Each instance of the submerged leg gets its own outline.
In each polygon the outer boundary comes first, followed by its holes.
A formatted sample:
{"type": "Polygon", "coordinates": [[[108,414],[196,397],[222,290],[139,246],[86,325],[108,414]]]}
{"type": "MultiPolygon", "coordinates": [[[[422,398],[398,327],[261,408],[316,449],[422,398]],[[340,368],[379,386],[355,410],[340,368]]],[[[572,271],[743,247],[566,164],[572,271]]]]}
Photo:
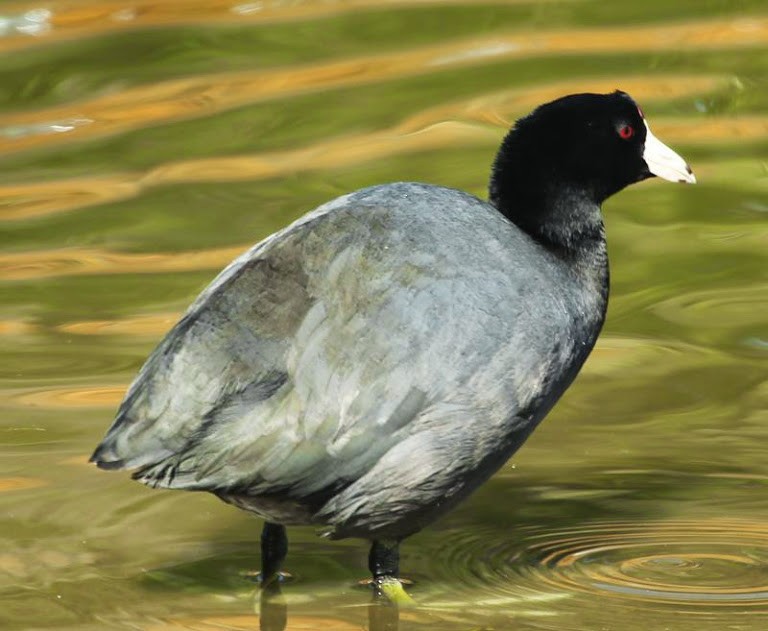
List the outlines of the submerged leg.
{"type": "Polygon", "coordinates": [[[263,585],[267,585],[278,579],[279,579],[281,566],[287,554],[288,544],[285,527],[279,524],[265,522],[262,532],[261,539],[261,580],[263,585]]]}
{"type": "Polygon", "coordinates": [[[279,581],[273,581],[263,585],[258,595],[259,627],[260,631],[285,631],[287,624],[287,604],[285,599],[282,595],[279,581]]]}
{"type": "Polygon", "coordinates": [[[399,578],[399,541],[390,541],[376,540],[372,542],[369,557],[369,569],[372,575],[374,589],[377,596],[384,596],[393,603],[400,605],[411,605],[413,601],[404,590],[399,578]]]}
{"type": "Polygon", "coordinates": [[[391,602],[380,596],[374,596],[374,601],[368,606],[368,618],[369,622],[368,629],[371,631],[398,631],[399,625],[399,607],[391,602]]]}

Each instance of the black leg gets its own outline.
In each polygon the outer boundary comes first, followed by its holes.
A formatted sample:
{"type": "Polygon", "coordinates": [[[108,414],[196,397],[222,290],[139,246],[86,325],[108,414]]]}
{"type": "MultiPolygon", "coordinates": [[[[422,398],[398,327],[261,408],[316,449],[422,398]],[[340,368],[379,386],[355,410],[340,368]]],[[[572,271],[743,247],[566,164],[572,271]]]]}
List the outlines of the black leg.
{"type": "Polygon", "coordinates": [[[373,579],[374,594],[375,598],[385,597],[390,602],[395,605],[409,606],[413,604],[412,600],[404,590],[399,578],[399,541],[387,541],[377,540],[372,542],[369,556],[369,566],[373,579]]]}
{"type": "Polygon", "coordinates": [[[377,541],[372,542],[369,555],[369,569],[375,583],[381,579],[386,577],[395,579],[399,578],[399,542],[395,541],[377,541]]]}
{"type": "Polygon", "coordinates": [[[262,584],[266,585],[277,579],[283,562],[287,554],[288,544],[285,527],[279,524],[265,522],[261,537],[261,576],[262,584]]]}

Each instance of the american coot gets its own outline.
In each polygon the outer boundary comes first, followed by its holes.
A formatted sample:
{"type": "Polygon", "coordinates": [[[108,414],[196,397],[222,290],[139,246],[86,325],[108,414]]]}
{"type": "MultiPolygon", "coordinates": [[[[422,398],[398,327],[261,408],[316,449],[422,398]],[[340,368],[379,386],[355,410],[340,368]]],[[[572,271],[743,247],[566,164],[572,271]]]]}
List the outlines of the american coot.
{"type": "Polygon", "coordinates": [[[490,203],[454,189],[417,183],[393,183],[363,189],[328,202],[261,242],[233,262],[206,288],[148,359],[129,390],[113,424],[90,459],[103,469],[134,469],[133,477],[151,487],[211,491],[224,501],[263,517],[262,574],[268,582],[276,576],[288,548],[284,525],[315,524],[330,538],[359,537],[372,541],[369,566],[376,584],[398,591],[398,544],[468,496],[517,450],[573,380],[593,347],[604,320],[609,282],[601,202],[628,185],[656,175],[676,182],[696,181],[684,160],[653,136],[638,106],[625,92],[609,94],[575,94],[547,103],[517,122],[501,144],[490,179],[490,203]]]}

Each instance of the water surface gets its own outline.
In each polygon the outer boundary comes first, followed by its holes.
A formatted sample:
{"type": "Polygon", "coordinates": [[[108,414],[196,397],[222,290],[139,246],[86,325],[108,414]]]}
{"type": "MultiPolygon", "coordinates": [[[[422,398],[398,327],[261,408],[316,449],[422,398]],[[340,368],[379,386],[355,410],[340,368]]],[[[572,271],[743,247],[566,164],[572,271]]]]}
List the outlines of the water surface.
{"type": "Polygon", "coordinates": [[[189,0],[133,2],[72,1],[0,4],[0,270],[0,429],[4,451],[0,464],[0,627],[7,629],[98,629],[193,630],[395,628],[392,611],[369,609],[370,595],[356,582],[365,576],[367,549],[360,541],[323,542],[308,528],[292,528],[288,568],[296,577],[279,599],[264,607],[248,573],[258,567],[258,521],[205,495],[150,491],[120,475],[97,472],[85,463],[137,369],[165,331],[218,270],[242,250],[328,198],[368,184],[405,179],[444,184],[484,195],[490,161],[507,125],[539,103],[569,92],[626,89],[642,104],[656,134],[690,160],[700,183],[691,188],[651,180],[624,192],[604,205],[612,266],[612,296],[605,332],[578,380],[521,452],[465,505],[404,544],[402,563],[420,607],[400,613],[399,629],[435,629],[756,631],[768,628],[767,382],[768,14],[760,1],[695,0],[608,3],[597,0],[502,1],[416,0],[189,0]]]}

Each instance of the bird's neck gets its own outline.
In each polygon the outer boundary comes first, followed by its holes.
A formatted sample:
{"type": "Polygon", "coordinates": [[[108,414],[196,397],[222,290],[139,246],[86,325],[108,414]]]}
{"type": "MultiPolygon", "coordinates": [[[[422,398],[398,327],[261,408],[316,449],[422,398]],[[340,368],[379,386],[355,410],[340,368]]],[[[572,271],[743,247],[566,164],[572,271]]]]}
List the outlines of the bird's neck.
{"type": "Polygon", "coordinates": [[[546,145],[539,136],[530,133],[530,127],[519,122],[504,139],[494,161],[489,188],[489,200],[502,214],[546,249],[569,261],[593,262],[599,265],[601,256],[605,254],[605,237],[600,205],[611,192],[603,189],[598,177],[591,183],[585,180],[584,175],[573,177],[580,170],[552,158],[558,148],[546,145]]]}
{"type": "Polygon", "coordinates": [[[541,180],[506,179],[501,184],[495,176],[490,185],[490,202],[508,219],[526,233],[548,252],[564,263],[572,274],[577,277],[597,303],[596,307],[604,316],[609,288],[609,273],[605,231],[600,204],[595,198],[594,193],[579,186],[559,184],[556,188],[541,180]]]}
{"type": "Polygon", "coordinates": [[[544,177],[519,175],[502,177],[496,170],[489,186],[489,200],[497,210],[546,249],[568,260],[600,258],[600,252],[605,253],[605,233],[600,204],[602,199],[587,187],[559,181],[554,185],[544,177]]]}

